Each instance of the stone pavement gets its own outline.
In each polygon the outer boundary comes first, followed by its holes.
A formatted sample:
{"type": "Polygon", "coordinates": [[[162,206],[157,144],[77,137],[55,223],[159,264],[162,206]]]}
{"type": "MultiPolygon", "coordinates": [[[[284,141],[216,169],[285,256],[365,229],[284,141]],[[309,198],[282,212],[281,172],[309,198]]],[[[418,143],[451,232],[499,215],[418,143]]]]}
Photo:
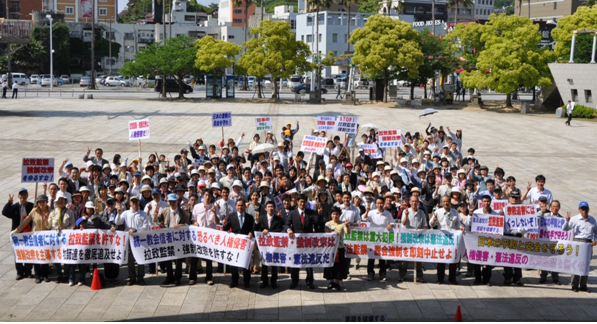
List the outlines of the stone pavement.
{"type": "MultiPolygon", "coordinates": [[[[592,149],[597,132],[593,122],[572,120],[573,127],[564,127],[564,120],[549,116],[490,113],[479,110],[443,110],[432,116],[419,119],[417,110],[359,106],[168,102],[140,100],[25,99],[0,101],[0,141],[2,156],[0,163],[0,197],[6,199],[20,188],[21,158],[26,157],[55,157],[57,165],[68,156],[75,165],[83,166],[82,157],[87,148],[102,147],[108,160],[116,153],[131,157],[137,156],[137,143],[127,139],[127,120],[151,118],[151,138],[143,141],[143,157],[156,150],[171,157],[199,135],[209,144],[220,140],[221,130],[211,128],[211,112],[233,111],[233,127],[226,129],[225,137],[236,138],[245,131],[245,147],[254,133],[254,117],[272,116],[277,130],[287,122],[301,121],[297,140],[316,126],[316,115],[358,115],[360,124],[374,123],[379,127],[423,132],[430,119],[436,125],[450,126],[453,131],[462,127],[464,136],[463,150],[474,147],[480,160],[492,169],[497,164],[518,179],[518,187],[523,188],[540,173],[547,177],[547,186],[562,203],[562,212],[571,211],[575,214],[579,200],[587,200],[591,206],[597,206],[589,188],[597,187],[597,171],[589,165],[597,155],[592,149]]],[[[52,282],[36,285],[32,279],[15,281],[13,257],[9,240],[10,224],[8,218],[0,218],[0,281],[0,319],[8,321],[75,321],[140,320],[144,321],[205,320],[276,320],[285,321],[310,320],[339,321],[348,314],[385,314],[389,320],[453,320],[457,305],[461,305],[465,320],[560,320],[587,321],[597,319],[597,302],[592,295],[597,292],[596,261],[592,261],[589,289],[594,293],[572,293],[568,275],[561,275],[562,286],[539,285],[537,271],[523,271],[525,287],[502,287],[502,269],[496,269],[492,279],[493,287],[472,286],[472,279],[459,276],[460,285],[436,285],[434,265],[426,264],[425,274],[428,284],[397,283],[397,270],[388,271],[388,283],[366,282],[366,266],[351,271],[352,279],[344,282],[344,292],[328,291],[321,272],[316,274],[316,291],[306,288],[303,281],[297,290],[289,290],[290,276],[282,273],[278,291],[257,288],[259,277],[253,276],[251,289],[229,289],[230,276],[215,274],[215,286],[206,286],[200,274],[197,285],[189,287],[185,278],[182,286],[167,288],[159,287],[165,276],[146,276],[147,286],[108,286],[96,293],[87,286],[73,287],[52,282]]],[[[121,267],[121,283],[126,279],[126,267],[121,267]]],[[[35,186],[26,183],[32,197],[35,186]]]]}

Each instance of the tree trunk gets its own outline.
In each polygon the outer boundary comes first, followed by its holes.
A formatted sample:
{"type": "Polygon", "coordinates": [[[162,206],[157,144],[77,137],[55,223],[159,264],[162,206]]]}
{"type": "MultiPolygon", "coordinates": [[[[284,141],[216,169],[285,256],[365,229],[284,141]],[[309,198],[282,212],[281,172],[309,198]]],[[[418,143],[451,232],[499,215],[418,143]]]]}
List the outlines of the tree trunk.
{"type": "Polygon", "coordinates": [[[263,20],[264,8],[264,0],[261,0],[260,11],[260,22],[264,21],[263,20]]]}
{"type": "Polygon", "coordinates": [[[414,96],[414,92],[415,84],[412,82],[411,81],[410,88],[410,100],[413,100],[414,96]]]}
{"type": "Polygon", "coordinates": [[[511,108],[512,106],[511,93],[508,93],[506,99],[506,107],[511,108]]]}
{"type": "Polygon", "coordinates": [[[213,77],[213,81],[214,83],[212,89],[212,93],[214,100],[217,96],[217,70],[214,70],[213,77]]]}
{"type": "Polygon", "coordinates": [[[518,16],[521,16],[522,4],[522,0],[520,0],[518,1],[519,5],[518,12],[518,16]]]}
{"type": "Polygon", "coordinates": [[[424,99],[427,99],[428,98],[427,93],[427,83],[425,83],[424,88],[424,99]]]}
{"type": "Polygon", "coordinates": [[[178,75],[178,79],[179,93],[179,99],[184,99],[184,86],[183,88],[184,80],[184,75],[178,75]]]}
{"type": "Polygon", "coordinates": [[[272,99],[277,99],[278,97],[278,82],[275,77],[274,79],[273,77],[273,88],[272,99]]]}
{"type": "Polygon", "coordinates": [[[383,83],[384,89],[383,102],[386,103],[387,103],[387,92],[388,78],[387,68],[386,71],[384,73],[384,85],[383,83]]]}
{"type": "Polygon", "coordinates": [[[261,78],[257,78],[256,81],[257,79],[258,94],[258,98],[262,99],[260,98],[262,98],[261,91],[261,78]]]}
{"type": "Polygon", "coordinates": [[[163,75],[162,78],[162,98],[166,98],[167,94],[166,93],[166,75],[163,75]]]}

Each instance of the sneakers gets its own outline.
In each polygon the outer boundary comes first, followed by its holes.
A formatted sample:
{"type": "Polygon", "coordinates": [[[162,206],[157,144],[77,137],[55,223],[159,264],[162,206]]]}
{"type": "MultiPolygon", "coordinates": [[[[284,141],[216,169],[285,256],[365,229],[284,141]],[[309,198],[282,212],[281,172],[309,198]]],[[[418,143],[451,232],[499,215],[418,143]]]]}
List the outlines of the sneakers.
{"type": "Polygon", "coordinates": [[[545,284],[547,281],[547,279],[545,278],[540,278],[539,283],[541,284],[545,284]]]}
{"type": "Polygon", "coordinates": [[[573,293],[574,292],[579,292],[579,288],[574,286],[572,288],[573,293]]]}
{"type": "Polygon", "coordinates": [[[335,283],[332,283],[330,282],[327,287],[328,290],[332,290],[335,286],[335,283]]]}
{"type": "Polygon", "coordinates": [[[69,281],[69,286],[71,287],[75,285],[76,284],[72,281],[69,281]]]}
{"type": "Polygon", "coordinates": [[[38,284],[40,284],[42,281],[42,279],[38,277],[35,279],[35,283],[38,284]]]}
{"type": "Polygon", "coordinates": [[[211,286],[215,284],[214,283],[213,280],[209,280],[208,279],[207,284],[211,286]]]}
{"type": "Polygon", "coordinates": [[[77,286],[78,284],[78,286],[82,286],[85,284],[82,282],[78,282],[77,286]]]}
{"type": "Polygon", "coordinates": [[[195,285],[195,280],[189,280],[189,285],[195,285]]]}
{"type": "Polygon", "coordinates": [[[21,280],[25,277],[21,274],[17,274],[16,278],[17,282],[19,280],[21,280]]]}
{"type": "Polygon", "coordinates": [[[386,276],[382,276],[380,279],[380,282],[386,282],[387,280],[386,276]]]}
{"type": "Polygon", "coordinates": [[[524,286],[524,284],[520,281],[518,281],[514,284],[517,286],[524,286]]]}

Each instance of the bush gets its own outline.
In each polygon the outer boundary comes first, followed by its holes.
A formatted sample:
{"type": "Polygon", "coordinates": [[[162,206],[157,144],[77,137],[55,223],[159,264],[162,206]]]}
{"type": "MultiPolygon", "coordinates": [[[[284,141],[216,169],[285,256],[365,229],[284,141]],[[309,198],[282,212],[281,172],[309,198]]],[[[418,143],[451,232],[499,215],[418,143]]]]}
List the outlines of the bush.
{"type": "MultiPolygon", "coordinates": [[[[574,117],[572,118],[589,118],[587,119],[597,118],[597,109],[578,104],[575,104],[574,107],[572,116],[574,117]]],[[[566,105],[565,105],[561,107],[566,111],[567,110],[566,105]]]]}

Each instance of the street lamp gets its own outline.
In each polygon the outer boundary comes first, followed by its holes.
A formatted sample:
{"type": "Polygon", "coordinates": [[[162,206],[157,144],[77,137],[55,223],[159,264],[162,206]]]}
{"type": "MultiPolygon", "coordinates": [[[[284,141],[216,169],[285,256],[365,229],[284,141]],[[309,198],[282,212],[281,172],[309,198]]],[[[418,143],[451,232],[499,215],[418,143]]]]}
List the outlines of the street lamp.
{"type": "Polygon", "coordinates": [[[50,22],[50,90],[53,90],[53,53],[52,34],[52,22],[53,20],[51,15],[47,13],[46,17],[50,22]]]}

